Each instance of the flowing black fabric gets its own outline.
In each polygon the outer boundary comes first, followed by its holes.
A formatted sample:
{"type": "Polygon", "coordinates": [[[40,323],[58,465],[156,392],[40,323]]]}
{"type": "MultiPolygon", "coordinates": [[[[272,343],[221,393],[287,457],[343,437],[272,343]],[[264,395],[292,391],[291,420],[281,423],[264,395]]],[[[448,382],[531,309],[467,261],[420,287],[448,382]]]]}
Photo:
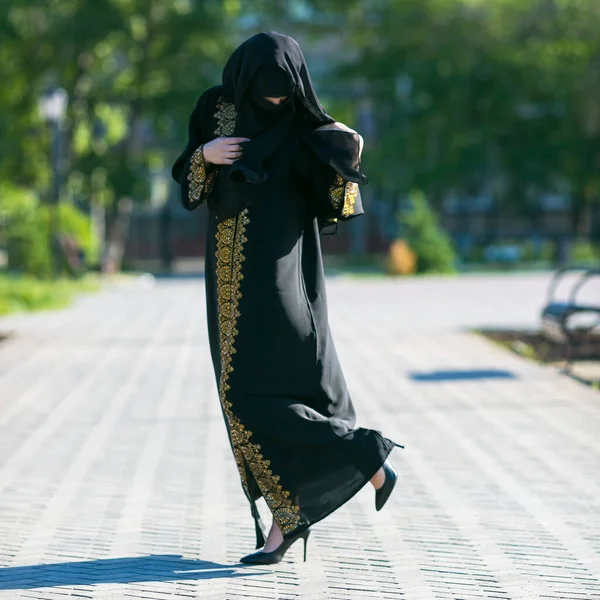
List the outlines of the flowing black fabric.
{"type": "MultiPolygon", "coordinates": [[[[293,97],[292,125],[275,152],[265,156],[261,166],[268,177],[259,184],[251,184],[259,193],[254,202],[223,221],[219,207],[223,188],[210,185],[199,156],[193,164],[189,150],[221,135],[243,130],[244,97],[230,94],[239,87],[223,85],[207,91],[199,100],[190,120],[190,141],[173,167],[173,175],[182,185],[182,203],[190,210],[207,201],[209,210],[205,270],[207,316],[210,347],[224,419],[243,488],[250,503],[256,527],[257,548],[264,543],[264,529],[255,502],[263,497],[286,539],[322,519],[353,497],[374,475],[397,444],[377,430],[356,426],[356,414],[341,368],[329,326],[325,282],[320,243],[320,225],[354,218],[363,212],[357,184],[365,181],[360,169],[358,136],[349,132],[314,130],[320,123],[295,93],[293,97]],[[188,179],[203,179],[201,196],[189,191],[188,179]],[[233,114],[236,121],[224,128],[225,117],[233,114]]],[[[249,69],[242,53],[236,60],[240,93],[252,90],[252,76],[259,69],[249,69]]],[[[315,94],[309,102],[322,120],[331,119],[319,107],[315,94]]]]}
{"type": "Polygon", "coordinates": [[[217,204],[213,207],[220,221],[231,217],[256,201],[261,191],[256,187],[268,180],[268,172],[264,166],[265,160],[273,154],[289,134],[295,120],[296,108],[300,108],[307,131],[335,121],[325,111],[319,102],[307,69],[305,59],[299,46],[293,38],[274,32],[258,34],[248,39],[232,54],[223,71],[223,99],[234,104],[237,116],[233,137],[250,137],[251,141],[242,143],[243,157],[230,166],[221,169],[217,184],[219,191],[217,204]],[[289,96],[284,106],[275,106],[264,100],[265,96],[270,97],[289,96]]]}
{"type": "Polygon", "coordinates": [[[289,133],[294,121],[294,84],[290,75],[281,66],[265,65],[257,70],[242,100],[234,131],[234,136],[251,138],[249,142],[242,142],[243,156],[232,165],[222,170],[222,174],[235,179],[239,173],[248,184],[262,184],[268,177],[264,167],[264,161],[275,153],[289,133]],[[286,101],[280,104],[275,104],[265,98],[277,98],[286,96],[286,101]]]}
{"type": "Polygon", "coordinates": [[[267,67],[277,67],[283,70],[290,76],[293,87],[293,94],[306,112],[306,117],[312,122],[313,128],[335,121],[325,111],[319,101],[309,74],[305,59],[299,45],[293,38],[276,32],[268,32],[255,35],[244,42],[231,56],[227,63],[223,72],[223,96],[226,101],[233,103],[240,117],[243,113],[243,105],[252,81],[258,70],[267,67]]]}
{"type": "Polygon", "coordinates": [[[250,138],[250,142],[246,143],[246,155],[256,152],[264,157],[271,156],[276,149],[284,140],[289,130],[291,123],[281,130],[277,129],[283,119],[294,113],[294,100],[293,96],[294,86],[291,77],[285,70],[278,66],[263,66],[255,74],[236,120],[236,127],[233,134],[250,138]],[[269,98],[281,99],[279,103],[274,103],[269,98]],[[277,136],[272,134],[273,127],[278,130],[277,136]],[[264,138],[267,131],[271,132],[270,138],[264,138]]]}

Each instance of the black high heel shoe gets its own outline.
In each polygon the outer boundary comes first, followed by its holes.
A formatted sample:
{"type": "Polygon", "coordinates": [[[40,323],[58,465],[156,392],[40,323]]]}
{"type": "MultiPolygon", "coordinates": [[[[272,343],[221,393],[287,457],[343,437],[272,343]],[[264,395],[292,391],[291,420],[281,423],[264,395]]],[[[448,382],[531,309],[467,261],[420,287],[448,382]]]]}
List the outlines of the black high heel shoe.
{"type": "Polygon", "coordinates": [[[385,476],[385,480],[382,486],[378,489],[376,489],[375,496],[375,500],[376,510],[379,511],[383,508],[396,484],[397,478],[397,472],[391,462],[387,458],[383,465],[385,476]]]}
{"type": "Polygon", "coordinates": [[[270,552],[259,551],[243,557],[240,562],[245,564],[262,565],[275,564],[280,562],[283,558],[286,552],[293,543],[302,538],[304,541],[304,561],[306,563],[307,541],[311,531],[309,527],[296,535],[284,541],[274,550],[270,552]]]}

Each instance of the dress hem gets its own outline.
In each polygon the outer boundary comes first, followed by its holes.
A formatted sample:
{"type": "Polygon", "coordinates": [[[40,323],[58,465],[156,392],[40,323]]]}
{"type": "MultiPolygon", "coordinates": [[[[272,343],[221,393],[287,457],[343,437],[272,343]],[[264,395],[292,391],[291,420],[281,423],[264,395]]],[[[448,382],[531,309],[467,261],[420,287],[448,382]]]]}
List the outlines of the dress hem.
{"type": "Polygon", "coordinates": [[[395,447],[399,447],[404,448],[404,447],[383,436],[380,436],[392,443],[385,453],[385,457],[379,466],[374,470],[372,474],[365,478],[365,481],[358,487],[345,499],[330,510],[318,518],[310,522],[306,522],[293,530],[282,536],[284,540],[297,536],[301,532],[315,524],[325,519],[344,505],[360,492],[383,465],[395,447]]]}

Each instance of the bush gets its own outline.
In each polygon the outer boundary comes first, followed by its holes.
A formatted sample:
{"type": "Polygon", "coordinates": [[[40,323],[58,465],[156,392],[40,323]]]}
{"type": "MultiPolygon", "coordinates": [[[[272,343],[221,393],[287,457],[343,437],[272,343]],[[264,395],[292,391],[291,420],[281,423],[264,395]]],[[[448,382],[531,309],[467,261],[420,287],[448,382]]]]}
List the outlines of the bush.
{"type": "Polygon", "coordinates": [[[536,243],[532,240],[527,240],[521,243],[520,244],[523,249],[523,260],[528,261],[553,261],[556,253],[556,243],[553,241],[548,239],[544,239],[536,243]]]}
{"type": "MultiPolygon", "coordinates": [[[[42,278],[51,276],[52,258],[50,239],[51,218],[54,207],[42,204],[34,194],[26,190],[5,185],[0,188],[0,225],[3,231],[4,243],[8,251],[8,266],[10,270],[42,278]]],[[[64,202],[59,204],[57,229],[59,236],[68,236],[83,251],[86,262],[97,261],[99,245],[99,241],[91,225],[90,218],[72,204],[64,202]]],[[[61,272],[72,272],[63,258],[60,267],[61,272]]]]}
{"type": "MultiPolygon", "coordinates": [[[[67,235],[74,239],[81,248],[84,254],[87,263],[97,263],[99,256],[100,242],[88,216],[71,203],[64,202],[59,205],[59,231],[61,235],[67,235]]],[[[46,206],[45,217],[49,222],[50,215],[46,206]]]]}
{"type": "Polygon", "coordinates": [[[585,240],[574,240],[571,249],[570,258],[573,262],[580,263],[591,266],[598,266],[598,262],[600,261],[600,248],[589,241],[585,240]]]}
{"type": "Polygon", "coordinates": [[[8,254],[8,269],[16,270],[40,277],[50,276],[51,266],[47,226],[39,212],[39,202],[36,196],[31,192],[3,184],[0,188],[0,224],[8,254]]]}
{"type": "Polygon", "coordinates": [[[399,220],[401,237],[405,238],[409,246],[417,255],[416,273],[452,273],[456,272],[457,253],[449,236],[439,226],[437,217],[430,208],[424,195],[420,192],[413,192],[410,196],[410,210],[401,210],[399,220]]]}
{"type": "Polygon", "coordinates": [[[46,281],[27,276],[23,277],[0,275],[0,316],[15,311],[29,311],[45,309],[60,308],[67,306],[75,293],[82,291],[94,291],[100,288],[99,281],[91,276],[79,281],[64,280],[46,281]]]}

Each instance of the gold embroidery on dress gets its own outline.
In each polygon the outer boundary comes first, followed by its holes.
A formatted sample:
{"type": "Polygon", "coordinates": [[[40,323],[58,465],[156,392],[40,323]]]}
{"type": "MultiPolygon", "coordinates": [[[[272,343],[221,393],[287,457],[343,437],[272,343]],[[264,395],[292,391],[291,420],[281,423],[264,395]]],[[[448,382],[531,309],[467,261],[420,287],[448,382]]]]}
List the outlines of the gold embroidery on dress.
{"type": "Polygon", "coordinates": [[[345,194],[344,205],[342,211],[342,216],[347,217],[351,216],[354,212],[355,208],[355,203],[357,198],[358,192],[358,185],[356,182],[352,182],[348,181],[345,185],[345,194]]]}
{"type": "Polygon", "coordinates": [[[190,167],[187,178],[189,183],[189,200],[190,204],[201,202],[203,193],[208,195],[213,191],[216,174],[215,169],[207,175],[206,165],[203,154],[203,149],[204,145],[199,146],[192,155],[190,163],[190,167]]]}
{"type": "Polygon", "coordinates": [[[199,201],[203,191],[206,178],[206,172],[205,163],[203,155],[203,146],[201,146],[192,153],[190,167],[187,178],[189,183],[189,198],[190,204],[192,204],[199,201]]]}
{"type": "Polygon", "coordinates": [[[218,136],[229,136],[233,135],[235,124],[237,114],[233,103],[225,102],[220,98],[217,103],[217,111],[214,116],[217,121],[217,127],[214,133],[218,136]]]}
{"type": "Polygon", "coordinates": [[[337,211],[342,205],[345,188],[343,179],[340,175],[336,173],[334,180],[329,189],[329,195],[331,204],[333,208],[337,211]]]}
{"type": "Polygon", "coordinates": [[[233,369],[231,365],[232,356],[235,351],[234,343],[237,332],[236,325],[239,314],[238,305],[241,297],[240,288],[240,282],[242,278],[241,265],[244,259],[243,252],[243,244],[246,240],[244,233],[247,222],[247,210],[238,217],[231,218],[217,225],[217,235],[216,264],[219,330],[221,361],[221,372],[219,386],[219,393],[232,437],[234,455],[244,488],[248,491],[248,487],[241,449],[242,445],[247,441],[247,436],[243,428],[231,411],[232,404],[227,400],[227,392],[230,388],[229,383],[229,376],[233,369]]]}
{"type": "Polygon", "coordinates": [[[233,371],[232,358],[236,351],[234,342],[238,333],[237,322],[239,315],[239,301],[242,296],[240,290],[240,283],[243,278],[242,263],[245,259],[242,248],[247,240],[245,233],[249,221],[247,208],[237,216],[226,220],[217,225],[216,269],[218,292],[219,332],[221,356],[220,398],[232,436],[234,455],[244,488],[248,491],[248,485],[244,463],[245,459],[277,523],[284,534],[293,531],[301,522],[300,508],[290,500],[290,492],[282,487],[277,476],[270,469],[270,461],[263,457],[260,444],[251,443],[252,432],[248,430],[232,411],[232,403],[227,400],[227,393],[230,388],[229,381],[230,375],[233,371]]]}
{"type": "MultiPolygon", "coordinates": [[[[299,506],[293,503],[289,493],[279,482],[280,478],[271,471],[269,461],[262,456],[260,444],[251,443],[252,432],[248,430],[232,410],[233,405],[227,398],[227,393],[230,389],[229,378],[234,369],[232,364],[235,351],[235,339],[238,333],[239,302],[241,298],[240,283],[243,278],[242,264],[245,259],[243,251],[246,238],[246,228],[250,221],[248,217],[248,209],[244,209],[238,216],[225,220],[217,225],[216,269],[221,363],[221,374],[219,384],[219,394],[231,435],[234,455],[243,486],[249,497],[249,491],[245,465],[247,464],[266,502],[283,534],[291,532],[301,524],[302,519],[299,506]]],[[[232,135],[236,114],[232,104],[219,101],[216,116],[218,124],[214,134],[218,135],[232,135]]]]}
{"type": "MultiPolygon", "coordinates": [[[[203,154],[204,143],[193,152],[187,178],[189,183],[189,200],[190,204],[198,203],[202,200],[202,195],[208,195],[213,191],[218,171],[218,168],[213,168],[208,174],[203,154]]],[[[228,136],[233,134],[235,124],[236,114],[234,104],[225,102],[219,99],[217,106],[217,111],[214,116],[217,121],[217,126],[214,134],[220,136],[228,136]]]]}
{"type": "Polygon", "coordinates": [[[358,193],[358,183],[344,180],[340,175],[336,173],[334,180],[329,189],[329,197],[333,209],[337,211],[342,207],[342,212],[341,213],[343,217],[348,217],[354,214],[356,200],[358,193]]]}

